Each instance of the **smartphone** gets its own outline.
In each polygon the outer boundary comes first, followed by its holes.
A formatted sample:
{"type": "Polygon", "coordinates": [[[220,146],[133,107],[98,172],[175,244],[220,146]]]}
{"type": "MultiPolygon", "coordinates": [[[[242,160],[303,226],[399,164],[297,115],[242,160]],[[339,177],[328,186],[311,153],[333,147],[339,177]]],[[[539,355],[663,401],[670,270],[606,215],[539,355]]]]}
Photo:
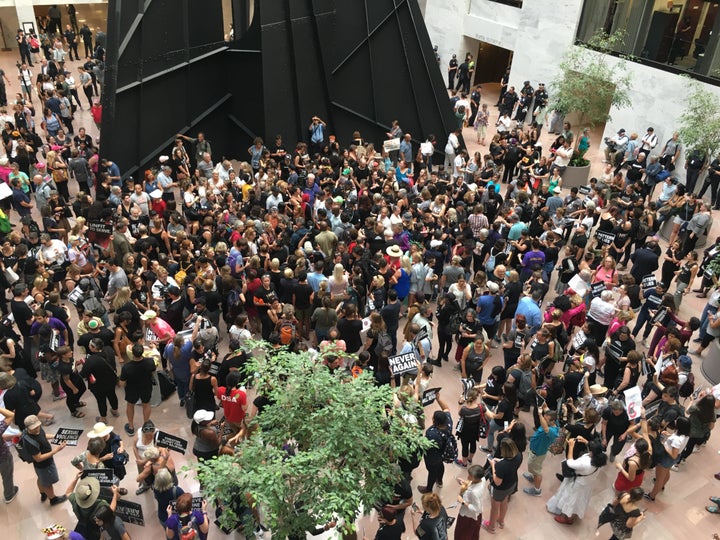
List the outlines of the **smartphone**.
{"type": "Polygon", "coordinates": [[[416,512],[420,510],[419,509],[416,503],[413,502],[411,506],[412,510],[416,512]]]}
{"type": "Polygon", "coordinates": [[[504,424],[504,429],[507,430],[509,426],[509,422],[507,421],[505,421],[504,424]]]}

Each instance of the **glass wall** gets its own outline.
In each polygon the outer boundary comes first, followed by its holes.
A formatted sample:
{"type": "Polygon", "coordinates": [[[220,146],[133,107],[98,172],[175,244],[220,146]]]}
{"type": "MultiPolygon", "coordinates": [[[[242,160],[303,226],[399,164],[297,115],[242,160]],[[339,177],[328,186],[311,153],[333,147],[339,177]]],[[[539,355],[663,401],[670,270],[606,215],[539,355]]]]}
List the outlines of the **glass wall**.
{"type": "Polygon", "coordinates": [[[674,72],[683,73],[702,80],[711,79],[714,84],[720,83],[720,18],[718,14],[720,0],[681,0],[677,2],[665,0],[585,0],[577,34],[578,41],[587,42],[599,29],[609,33],[623,31],[625,38],[612,52],[628,56],[630,60],[674,72]]]}

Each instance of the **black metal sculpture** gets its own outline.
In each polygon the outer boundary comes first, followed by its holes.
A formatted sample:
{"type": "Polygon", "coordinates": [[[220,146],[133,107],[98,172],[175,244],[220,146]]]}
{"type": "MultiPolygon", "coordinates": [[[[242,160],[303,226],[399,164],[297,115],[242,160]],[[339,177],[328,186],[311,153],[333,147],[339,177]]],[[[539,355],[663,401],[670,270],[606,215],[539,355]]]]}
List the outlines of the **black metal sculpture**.
{"type": "Polygon", "coordinates": [[[232,0],[235,40],[224,42],[222,0],[110,0],[108,7],[108,45],[101,136],[101,153],[119,164],[126,176],[155,163],[158,155],[168,150],[176,134],[204,131],[212,143],[215,161],[223,156],[243,158],[252,139],[258,135],[268,140],[280,132],[287,141],[307,139],[311,117],[317,115],[328,121],[329,131],[345,142],[358,129],[366,140],[382,141],[395,118],[418,144],[431,132],[442,142],[456,123],[417,0],[258,0],[251,6],[249,0],[232,0]]]}

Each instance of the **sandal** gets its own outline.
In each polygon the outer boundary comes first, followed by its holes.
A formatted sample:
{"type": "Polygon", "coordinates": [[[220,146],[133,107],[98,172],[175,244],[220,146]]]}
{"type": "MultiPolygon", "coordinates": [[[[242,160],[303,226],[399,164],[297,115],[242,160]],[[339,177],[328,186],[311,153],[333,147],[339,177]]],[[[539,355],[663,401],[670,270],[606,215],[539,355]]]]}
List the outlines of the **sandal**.
{"type": "Polygon", "coordinates": [[[461,405],[465,404],[466,400],[464,398],[460,398],[458,401],[458,404],[461,405]]]}
{"type": "Polygon", "coordinates": [[[497,526],[501,529],[504,529],[504,522],[498,520],[497,522],[497,526]]]}
{"type": "Polygon", "coordinates": [[[86,402],[82,401],[80,401],[77,406],[78,407],[85,407],[87,405],[86,402]]]}
{"type": "Polygon", "coordinates": [[[107,418],[105,417],[98,416],[95,418],[96,422],[101,422],[107,424],[107,418]]]}
{"type": "Polygon", "coordinates": [[[118,489],[118,493],[120,496],[124,496],[127,495],[128,491],[126,488],[122,487],[121,487],[119,488],[118,489]]]}
{"type": "Polygon", "coordinates": [[[496,532],[494,528],[490,528],[490,522],[488,521],[483,521],[482,524],[482,528],[491,534],[495,534],[495,532],[496,532]]]}
{"type": "Polygon", "coordinates": [[[114,417],[119,417],[119,411],[115,410],[111,410],[111,415],[114,417]]]}
{"type": "Polygon", "coordinates": [[[708,505],[710,506],[706,506],[706,510],[711,513],[716,514],[720,514],[720,507],[719,509],[718,505],[708,505]]]}
{"type": "Polygon", "coordinates": [[[71,416],[77,418],[81,418],[85,417],[85,413],[81,411],[77,411],[77,409],[75,412],[71,413],[71,416]]]}
{"type": "Polygon", "coordinates": [[[716,505],[720,506],[720,497],[712,497],[712,496],[708,499],[716,505]]]}

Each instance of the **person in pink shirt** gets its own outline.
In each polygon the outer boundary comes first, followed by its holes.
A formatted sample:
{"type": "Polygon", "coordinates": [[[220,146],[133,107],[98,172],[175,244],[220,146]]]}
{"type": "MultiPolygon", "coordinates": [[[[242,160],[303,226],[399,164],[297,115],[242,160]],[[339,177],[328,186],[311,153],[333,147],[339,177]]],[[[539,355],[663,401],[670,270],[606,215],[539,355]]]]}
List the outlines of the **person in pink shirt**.
{"type": "Polygon", "coordinates": [[[611,256],[605,256],[602,266],[598,267],[593,274],[592,283],[605,282],[607,290],[612,290],[613,288],[618,286],[619,278],[616,268],[616,262],[611,256]]]}

